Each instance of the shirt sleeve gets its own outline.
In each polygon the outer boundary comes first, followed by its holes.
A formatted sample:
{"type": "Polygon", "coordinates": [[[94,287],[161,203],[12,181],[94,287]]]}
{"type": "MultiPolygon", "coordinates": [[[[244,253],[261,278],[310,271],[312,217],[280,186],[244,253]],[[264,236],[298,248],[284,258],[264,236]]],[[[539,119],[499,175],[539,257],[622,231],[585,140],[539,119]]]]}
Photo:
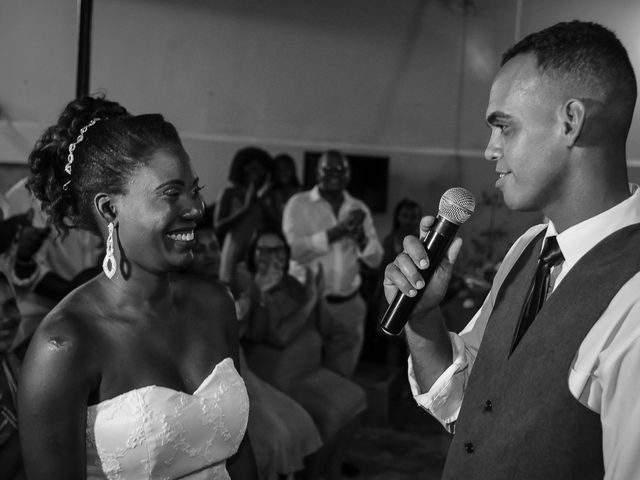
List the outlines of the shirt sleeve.
{"type": "Polygon", "coordinates": [[[601,362],[592,375],[591,395],[596,395],[601,398],[600,413],[603,432],[603,457],[605,469],[604,480],[628,480],[637,479],[640,471],[640,457],[638,453],[640,446],[640,384],[637,374],[640,370],[640,302],[636,301],[624,319],[621,331],[616,334],[616,339],[599,356],[601,362]]]}
{"type": "Polygon", "coordinates": [[[428,392],[420,394],[420,389],[415,377],[411,355],[408,360],[408,379],[414,399],[418,405],[429,413],[442,424],[446,430],[452,433],[461,406],[469,370],[469,364],[465,355],[465,347],[460,337],[451,332],[449,333],[453,351],[453,362],[436,381],[428,392]]]}
{"type": "Polygon", "coordinates": [[[363,203],[359,208],[363,208],[366,213],[363,225],[364,231],[367,238],[367,245],[362,251],[358,253],[360,259],[369,267],[374,268],[378,267],[382,259],[384,252],[373,223],[372,217],[370,211],[363,203]]]}
{"type": "Polygon", "coordinates": [[[409,357],[408,368],[408,376],[411,389],[414,399],[419,406],[428,412],[442,424],[444,428],[453,433],[454,425],[459,413],[467,383],[492,308],[491,297],[489,294],[483,305],[460,334],[449,332],[452,349],[452,363],[434,383],[427,392],[421,393],[420,388],[416,380],[411,357],[409,357]]]}
{"type": "Polygon", "coordinates": [[[306,224],[306,207],[294,196],[285,206],[283,213],[283,232],[291,249],[291,256],[294,261],[301,263],[306,263],[329,252],[329,245],[327,233],[325,229],[309,234],[305,234],[300,230],[300,226],[306,224]]]}

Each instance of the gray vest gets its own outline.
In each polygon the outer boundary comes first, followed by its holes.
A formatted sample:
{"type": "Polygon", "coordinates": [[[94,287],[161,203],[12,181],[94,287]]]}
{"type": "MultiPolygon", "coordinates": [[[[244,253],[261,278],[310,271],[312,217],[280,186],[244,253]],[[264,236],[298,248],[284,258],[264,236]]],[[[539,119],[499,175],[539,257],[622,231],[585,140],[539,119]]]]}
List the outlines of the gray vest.
{"type": "Polygon", "coordinates": [[[508,274],[497,296],[467,387],[443,474],[445,480],[498,480],[603,479],[603,473],[601,417],[578,402],[568,390],[568,376],[571,363],[582,341],[621,287],[640,270],[640,223],[615,232],[590,250],[572,269],[548,299],[513,353],[508,355],[525,296],[534,275],[544,232],[531,241],[508,274]]]}

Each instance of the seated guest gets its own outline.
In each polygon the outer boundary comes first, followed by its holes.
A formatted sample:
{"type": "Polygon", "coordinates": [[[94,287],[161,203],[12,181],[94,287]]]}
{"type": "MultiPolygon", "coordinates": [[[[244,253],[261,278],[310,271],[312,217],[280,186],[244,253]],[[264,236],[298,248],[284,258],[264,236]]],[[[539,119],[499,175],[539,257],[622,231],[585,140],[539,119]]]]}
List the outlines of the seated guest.
{"type": "Polygon", "coordinates": [[[296,400],[311,414],[322,436],[325,446],[309,461],[309,475],[322,475],[329,479],[341,478],[339,471],[349,443],[362,413],[366,408],[366,397],[364,391],[350,380],[324,367],[322,358],[323,344],[319,330],[326,312],[322,298],[322,271],[315,276],[309,271],[304,285],[287,273],[289,258],[289,248],[282,233],[276,230],[263,230],[255,235],[249,250],[248,267],[253,276],[252,309],[246,336],[245,349],[249,365],[255,373],[296,400]]]}
{"type": "MultiPolygon", "coordinates": [[[[312,418],[298,403],[257,376],[249,369],[241,349],[240,356],[242,375],[249,395],[250,403],[248,431],[251,438],[260,480],[275,480],[280,477],[290,476],[304,468],[304,458],[322,447],[322,440],[312,418]]],[[[204,220],[196,230],[196,247],[194,251],[194,260],[189,269],[193,273],[206,276],[214,281],[218,279],[218,269],[220,262],[220,246],[215,232],[210,222],[211,218],[205,209],[204,220]]],[[[250,309],[239,304],[236,309],[241,316],[250,309]]]]}
{"type": "Polygon", "coordinates": [[[212,224],[212,214],[211,209],[208,205],[204,211],[204,216],[198,223],[195,233],[195,238],[196,244],[193,250],[194,257],[189,269],[192,273],[218,280],[220,260],[220,252],[221,250],[220,243],[212,224]]]}

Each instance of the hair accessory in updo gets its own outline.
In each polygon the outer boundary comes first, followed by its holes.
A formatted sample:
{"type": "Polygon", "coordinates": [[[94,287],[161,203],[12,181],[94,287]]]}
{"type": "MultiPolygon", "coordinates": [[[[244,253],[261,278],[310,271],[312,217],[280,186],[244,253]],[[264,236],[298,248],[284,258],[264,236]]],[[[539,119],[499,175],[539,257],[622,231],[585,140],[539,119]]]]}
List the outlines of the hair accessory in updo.
{"type": "MultiPolygon", "coordinates": [[[[76,141],[71,143],[68,148],[69,154],[68,152],[67,163],[64,168],[65,172],[70,176],[72,171],[72,164],[74,161],[74,157],[73,153],[77,145],[84,139],[84,135],[90,127],[94,125],[97,121],[102,120],[99,118],[94,118],[85,126],[81,128],[80,133],[76,139],[76,141]]],[[[63,190],[67,190],[69,185],[71,182],[71,177],[63,184],[63,190]]]]}

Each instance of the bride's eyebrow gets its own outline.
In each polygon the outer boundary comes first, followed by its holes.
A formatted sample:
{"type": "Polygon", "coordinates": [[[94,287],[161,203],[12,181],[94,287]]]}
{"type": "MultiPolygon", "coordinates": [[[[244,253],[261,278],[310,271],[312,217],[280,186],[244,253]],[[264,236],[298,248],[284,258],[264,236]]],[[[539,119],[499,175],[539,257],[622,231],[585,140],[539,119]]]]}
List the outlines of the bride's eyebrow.
{"type": "Polygon", "coordinates": [[[165,187],[170,185],[185,186],[185,182],[181,180],[176,179],[174,180],[170,180],[166,182],[163,183],[154,189],[154,191],[157,191],[165,187]]]}

